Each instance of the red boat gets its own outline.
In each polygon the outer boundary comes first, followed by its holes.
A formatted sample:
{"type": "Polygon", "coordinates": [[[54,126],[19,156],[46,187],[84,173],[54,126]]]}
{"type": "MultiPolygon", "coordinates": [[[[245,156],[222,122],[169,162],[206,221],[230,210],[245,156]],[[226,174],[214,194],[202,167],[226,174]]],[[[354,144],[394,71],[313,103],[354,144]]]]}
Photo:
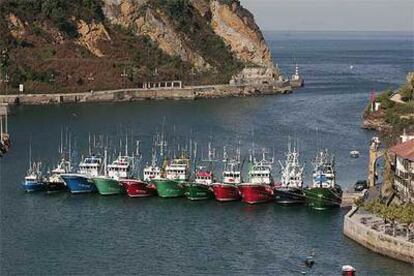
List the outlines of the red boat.
{"type": "MultiPolygon", "coordinates": [[[[242,200],[244,202],[251,204],[267,202],[273,199],[273,180],[271,174],[273,160],[270,161],[266,159],[265,151],[263,151],[263,159],[257,162],[253,161],[254,162],[249,171],[249,182],[238,185],[238,188],[241,194],[242,200]]],[[[251,160],[255,160],[252,157],[251,160]]]]}
{"type": "Polygon", "coordinates": [[[228,201],[233,201],[240,200],[240,195],[237,186],[232,184],[220,183],[214,183],[213,185],[213,189],[216,200],[219,201],[223,202],[228,201]]]}
{"type": "Polygon", "coordinates": [[[143,181],[132,179],[126,179],[120,181],[124,187],[127,192],[128,196],[133,198],[140,197],[147,197],[156,195],[156,189],[154,185],[152,184],[147,183],[143,181]]]}
{"type": "Polygon", "coordinates": [[[242,201],[250,204],[261,203],[270,201],[273,197],[272,188],[270,185],[256,184],[246,183],[244,183],[240,185],[239,184],[238,188],[241,194],[242,200],[242,201]]]}
{"type": "Polygon", "coordinates": [[[224,202],[227,201],[231,201],[240,200],[241,196],[237,187],[237,185],[241,183],[240,161],[236,160],[231,160],[226,163],[226,167],[223,173],[223,183],[213,183],[213,189],[216,200],[224,202]]]}

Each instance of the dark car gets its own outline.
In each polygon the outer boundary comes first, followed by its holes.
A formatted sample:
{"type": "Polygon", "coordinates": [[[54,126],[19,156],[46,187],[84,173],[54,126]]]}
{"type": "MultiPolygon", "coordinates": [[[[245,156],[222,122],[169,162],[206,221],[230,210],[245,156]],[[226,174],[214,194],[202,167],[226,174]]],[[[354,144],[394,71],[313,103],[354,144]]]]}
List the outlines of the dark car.
{"type": "Polygon", "coordinates": [[[354,186],[354,190],[355,192],[359,192],[363,191],[363,190],[368,188],[368,184],[366,180],[360,180],[356,182],[354,186]]]}

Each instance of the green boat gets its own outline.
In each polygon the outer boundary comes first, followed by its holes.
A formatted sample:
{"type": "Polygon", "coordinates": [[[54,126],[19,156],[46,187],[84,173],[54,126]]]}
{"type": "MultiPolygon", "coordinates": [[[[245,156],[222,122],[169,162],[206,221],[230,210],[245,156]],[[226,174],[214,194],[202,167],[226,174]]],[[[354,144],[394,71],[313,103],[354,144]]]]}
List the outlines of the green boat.
{"type": "Polygon", "coordinates": [[[332,188],[327,188],[319,187],[309,188],[304,190],[308,205],[314,209],[319,210],[324,210],[335,207],[339,207],[341,204],[342,192],[341,188],[339,186],[332,188]]]}
{"type": "Polygon", "coordinates": [[[313,209],[322,210],[328,209],[334,207],[340,207],[342,200],[342,190],[340,186],[336,184],[335,160],[333,155],[329,154],[327,150],[319,152],[315,159],[314,163],[313,178],[313,182],[311,186],[304,191],[308,205],[313,209]]]}
{"type": "Polygon", "coordinates": [[[213,175],[211,171],[198,170],[195,177],[195,182],[190,183],[186,184],[186,189],[185,194],[188,199],[193,201],[210,199],[214,198],[214,194],[211,188],[211,186],[213,182],[213,175]]]}
{"type": "Polygon", "coordinates": [[[214,198],[214,194],[211,190],[209,186],[202,184],[192,183],[190,183],[186,185],[185,196],[190,200],[196,201],[199,200],[205,200],[214,198]]]}
{"type": "MultiPolygon", "coordinates": [[[[93,180],[98,190],[99,194],[104,195],[110,195],[121,194],[125,192],[125,190],[118,180],[121,179],[125,179],[130,177],[132,173],[131,170],[131,165],[133,161],[133,158],[128,156],[123,156],[119,155],[117,159],[115,160],[109,165],[105,169],[105,176],[99,176],[94,178],[93,180]]],[[[105,167],[106,167],[106,151],[105,153],[105,167]]]]}
{"type": "Polygon", "coordinates": [[[104,195],[109,195],[122,194],[124,191],[123,187],[119,184],[119,181],[112,178],[106,177],[97,177],[93,178],[93,181],[98,190],[99,194],[104,195]]]}
{"type": "Polygon", "coordinates": [[[182,182],[176,180],[164,179],[158,179],[151,182],[155,184],[159,196],[163,198],[169,198],[180,197],[184,196],[185,192],[185,190],[184,186],[182,182]]]}
{"type": "Polygon", "coordinates": [[[184,157],[173,159],[170,163],[165,166],[165,176],[160,179],[155,179],[151,182],[155,184],[157,189],[158,195],[163,198],[171,198],[184,196],[185,192],[184,184],[188,182],[189,176],[189,159],[183,156],[184,157]]]}

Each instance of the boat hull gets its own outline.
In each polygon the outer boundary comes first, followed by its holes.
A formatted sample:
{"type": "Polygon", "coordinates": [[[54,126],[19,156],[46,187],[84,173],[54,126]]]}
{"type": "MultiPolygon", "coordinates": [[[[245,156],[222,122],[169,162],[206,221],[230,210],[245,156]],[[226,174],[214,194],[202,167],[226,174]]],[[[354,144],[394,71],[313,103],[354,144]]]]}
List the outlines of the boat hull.
{"type": "Polygon", "coordinates": [[[156,187],[159,197],[166,198],[171,198],[180,197],[184,196],[185,190],[183,186],[179,181],[171,180],[153,180],[152,182],[156,187]]]}
{"type": "Polygon", "coordinates": [[[112,195],[121,194],[125,191],[124,190],[122,186],[119,182],[120,181],[110,178],[101,177],[97,177],[93,179],[93,181],[100,195],[112,195]]]}
{"type": "Polygon", "coordinates": [[[61,175],[61,177],[70,191],[70,192],[74,194],[89,193],[96,192],[97,190],[95,185],[92,179],[88,178],[87,176],[81,175],[61,175]]]}
{"type": "Polygon", "coordinates": [[[241,197],[238,189],[236,185],[228,184],[223,184],[215,183],[217,184],[213,184],[213,188],[214,194],[216,200],[221,202],[236,201],[241,199],[241,197]]]}
{"type": "Polygon", "coordinates": [[[257,184],[242,184],[238,186],[242,199],[242,201],[246,203],[253,204],[262,203],[270,201],[273,199],[273,195],[272,188],[270,185],[257,184]]]}
{"type": "Polygon", "coordinates": [[[342,199],[342,190],[335,188],[321,188],[315,187],[317,188],[313,188],[305,189],[304,191],[308,205],[312,208],[318,210],[323,210],[336,207],[340,207],[342,199]]]}
{"type": "Polygon", "coordinates": [[[193,201],[202,200],[206,200],[214,198],[214,194],[210,187],[206,185],[194,183],[189,183],[191,184],[186,185],[186,188],[185,195],[188,199],[193,201]]]}
{"type": "Polygon", "coordinates": [[[302,189],[298,188],[284,188],[280,187],[282,188],[276,188],[274,191],[274,195],[276,203],[281,204],[287,204],[285,205],[292,204],[303,204],[306,202],[306,198],[304,193],[302,189]]]}
{"type": "Polygon", "coordinates": [[[127,193],[129,197],[136,198],[144,197],[148,197],[156,195],[157,191],[155,187],[151,184],[142,181],[131,179],[125,179],[127,180],[122,180],[120,181],[127,193]]]}
{"type": "Polygon", "coordinates": [[[44,184],[42,182],[36,181],[25,181],[22,185],[24,190],[27,192],[32,192],[43,191],[44,189],[44,184]]]}
{"type": "Polygon", "coordinates": [[[64,182],[63,181],[61,182],[46,182],[45,185],[45,189],[47,193],[54,193],[58,192],[67,191],[68,189],[64,182]]]}

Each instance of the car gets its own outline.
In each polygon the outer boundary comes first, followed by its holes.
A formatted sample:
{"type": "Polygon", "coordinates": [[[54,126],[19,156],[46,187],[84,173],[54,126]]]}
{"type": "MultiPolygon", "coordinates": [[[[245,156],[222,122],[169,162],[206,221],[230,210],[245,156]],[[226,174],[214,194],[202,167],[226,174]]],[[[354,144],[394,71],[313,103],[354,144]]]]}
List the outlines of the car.
{"type": "Polygon", "coordinates": [[[361,180],[357,181],[354,185],[354,191],[356,192],[360,192],[364,190],[364,189],[368,189],[368,184],[366,180],[361,180]]]}

